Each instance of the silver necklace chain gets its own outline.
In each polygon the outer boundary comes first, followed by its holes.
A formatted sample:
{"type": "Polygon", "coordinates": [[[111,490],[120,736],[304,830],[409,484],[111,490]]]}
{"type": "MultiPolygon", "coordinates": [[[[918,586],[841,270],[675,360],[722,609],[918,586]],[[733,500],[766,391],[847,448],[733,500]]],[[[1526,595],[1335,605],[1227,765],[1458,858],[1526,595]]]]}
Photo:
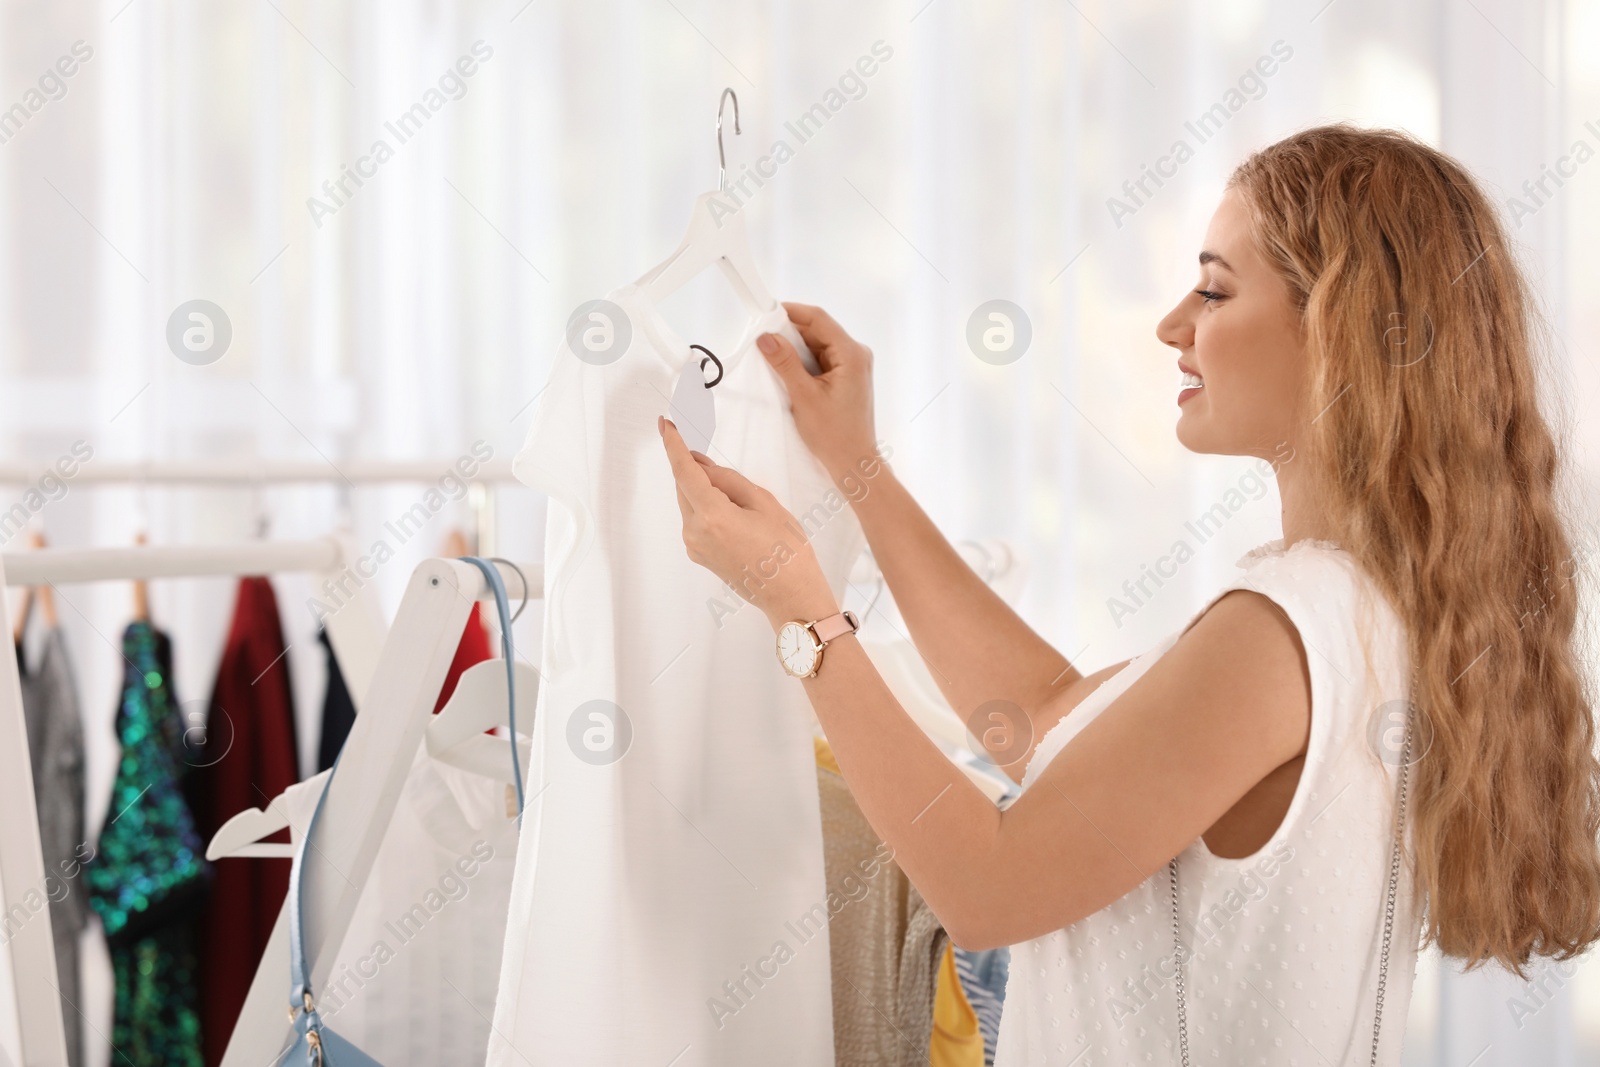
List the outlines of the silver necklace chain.
{"type": "MultiPolygon", "coordinates": [[[[1405,822],[1407,770],[1412,740],[1410,715],[1408,711],[1398,786],[1396,832],[1391,857],[1378,981],[1370,1063],[1372,1067],[1377,1065],[1382,1016],[1401,858],[1401,836],[1405,822]]],[[[1169,861],[1174,942],[1175,982],[1181,1062],[1184,1067],[1191,1067],[1187,1034],[1187,1017],[1183,973],[1184,956],[1179,918],[1177,857],[1169,861]]]]}

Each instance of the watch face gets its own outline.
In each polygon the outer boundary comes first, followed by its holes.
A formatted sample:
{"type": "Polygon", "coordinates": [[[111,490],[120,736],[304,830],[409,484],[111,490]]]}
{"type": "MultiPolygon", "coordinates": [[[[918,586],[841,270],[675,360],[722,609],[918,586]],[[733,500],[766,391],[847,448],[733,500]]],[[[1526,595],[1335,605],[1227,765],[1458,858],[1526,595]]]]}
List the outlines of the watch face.
{"type": "Polygon", "coordinates": [[[797,677],[805,677],[811,675],[815,669],[819,658],[819,650],[809,631],[799,622],[788,622],[780,629],[777,636],[777,653],[781,664],[788,673],[797,677]]]}

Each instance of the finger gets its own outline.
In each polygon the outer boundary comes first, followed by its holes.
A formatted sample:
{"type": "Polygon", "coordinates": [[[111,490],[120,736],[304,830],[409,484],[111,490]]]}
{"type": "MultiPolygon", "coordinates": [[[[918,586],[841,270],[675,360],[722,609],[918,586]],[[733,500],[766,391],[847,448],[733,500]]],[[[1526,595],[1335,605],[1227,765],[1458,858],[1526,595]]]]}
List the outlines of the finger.
{"type": "Polygon", "coordinates": [[[764,504],[767,498],[766,490],[749,479],[733,468],[713,465],[704,468],[710,484],[741,508],[755,509],[764,504]]]}
{"type": "Polygon", "coordinates": [[[849,334],[822,308],[810,305],[787,302],[783,305],[790,319],[807,345],[817,357],[824,372],[839,364],[841,354],[854,343],[849,334]]]}
{"type": "Polygon", "coordinates": [[[805,390],[816,387],[813,376],[801,361],[792,344],[779,334],[763,334],[758,339],[758,347],[793,399],[805,395],[805,390]]]}
{"type": "Polygon", "coordinates": [[[671,420],[658,416],[658,428],[661,433],[678,489],[685,497],[694,512],[714,506],[722,496],[712,485],[706,475],[706,469],[694,460],[676,427],[671,420]]]}

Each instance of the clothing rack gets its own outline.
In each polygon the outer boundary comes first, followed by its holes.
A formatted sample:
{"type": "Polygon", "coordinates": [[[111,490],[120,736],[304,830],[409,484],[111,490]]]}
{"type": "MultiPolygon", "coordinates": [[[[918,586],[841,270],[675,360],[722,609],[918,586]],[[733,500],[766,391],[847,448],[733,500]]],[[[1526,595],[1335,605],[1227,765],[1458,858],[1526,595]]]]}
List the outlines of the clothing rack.
{"type": "MultiPolygon", "coordinates": [[[[369,873],[410,765],[474,603],[493,596],[483,575],[474,565],[438,557],[421,562],[412,574],[392,627],[387,630],[367,599],[359,598],[325,618],[328,635],[358,711],[346,745],[345,773],[330,785],[322,822],[327,847],[306,855],[307,931],[315,988],[325,981],[369,873]],[[341,856],[341,870],[332,870],[325,857],[341,856]]],[[[64,1027],[49,916],[41,889],[46,883],[17,665],[14,656],[0,656],[0,809],[11,814],[0,822],[0,921],[20,906],[29,916],[9,941],[22,1062],[32,1067],[67,1067],[64,1027]]],[[[226,545],[52,548],[0,553],[0,605],[8,605],[7,587],[39,584],[300,572],[335,578],[359,553],[351,542],[332,536],[302,541],[260,541],[226,545]]],[[[288,1033],[283,1007],[288,972],[287,913],[281,911],[224,1057],[223,1067],[256,1067],[281,1052],[288,1033]]],[[[1002,580],[1015,568],[1016,556],[1004,542],[974,542],[986,582],[1002,580]]],[[[519,570],[501,567],[507,590],[519,590],[525,574],[530,600],[542,597],[543,567],[524,564],[519,570]]],[[[882,580],[875,564],[863,555],[849,577],[859,589],[882,580]]],[[[412,480],[416,472],[389,470],[381,480],[412,480]]]]}
{"type": "MultiPolygon", "coordinates": [[[[351,921],[468,618],[471,602],[493,596],[480,570],[459,560],[429,559],[418,565],[407,587],[384,645],[368,698],[371,713],[359,711],[340,755],[340,773],[328,782],[320,823],[321,845],[303,853],[304,921],[312,989],[324,990],[351,921]],[[328,857],[339,856],[337,868],[328,857]]],[[[288,1046],[292,1029],[285,1012],[289,957],[287,901],[275,924],[220,1067],[253,1067],[276,1062],[288,1046]]],[[[990,584],[1019,572],[1019,560],[1010,545],[1000,540],[968,543],[980,558],[979,571],[990,584]]],[[[882,578],[869,556],[861,556],[850,578],[863,591],[882,578]]],[[[542,597],[543,580],[529,570],[530,599],[542,597]]],[[[501,568],[509,592],[519,588],[516,572],[501,568]]]]}
{"type": "MultiPolygon", "coordinates": [[[[70,486],[260,488],[292,484],[329,485],[341,489],[406,484],[434,485],[451,476],[467,483],[478,547],[489,550],[495,521],[492,487],[517,481],[510,460],[478,460],[473,452],[473,474],[463,477],[458,466],[466,456],[425,460],[342,460],[337,466],[328,461],[273,460],[250,458],[217,460],[79,461],[73,474],[66,478],[50,467],[19,463],[0,463],[0,486],[36,486],[44,474],[53,474],[70,486]]],[[[117,557],[114,549],[75,550],[85,555],[71,563],[66,555],[49,564],[52,581],[85,581],[303,571],[337,571],[343,563],[323,566],[318,555],[329,547],[311,548],[315,542],[299,542],[307,558],[299,559],[288,543],[260,542],[271,546],[264,555],[250,555],[255,548],[239,547],[260,564],[255,571],[212,548],[181,547],[117,557]],[[130,566],[162,566],[177,568],[136,574],[124,569],[130,566]],[[273,556],[275,552],[288,552],[288,557],[273,556]],[[195,570],[196,566],[221,568],[195,570]]],[[[38,553],[7,554],[9,585],[42,584],[33,575],[38,553]]],[[[261,515],[261,530],[266,530],[265,514],[261,515]]]]}
{"type": "MultiPolygon", "coordinates": [[[[16,657],[0,655],[0,810],[8,813],[0,822],[0,922],[19,914],[23,921],[8,941],[22,1063],[35,1067],[67,1067],[65,1036],[48,908],[44,891],[46,883],[16,657]]],[[[257,574],[303,571],[334,577],[356,554],[339,537],[304,541],[263,541],[211,546],[153,546],[83,549],[47,549],[0,553],[0,602],[11,616],[6,587],[52,583],[257,574]]],[[[385,637],[382,621],[365,598],[358,598],[326,617],[324,624],[354,700],[360,701],[371,681],[385,637]]]]}
{"type": "MultiPolygon", "coordinates": [[[[481,570],[460,560],[435,558],[421,562],[413,572],[389,630],[367,693],[340,754],[340,774],[329,779],[319,821],[320,845],[302,856],[303,923],[312,989],[324,989],[389,823],[475,602],[494,596],[481,570]]],[[[276,1061],[288,1045],[292,1029],[285,1012],[290,970],[286,900],[271,934],[223,1058],[222,1067],[255,1067],[276,1061]]],[[[516,570],[500,566],[509,593],[521,587],[516,570]]],[[[536,587],[529,598],[543,595],[536,587]]]]}

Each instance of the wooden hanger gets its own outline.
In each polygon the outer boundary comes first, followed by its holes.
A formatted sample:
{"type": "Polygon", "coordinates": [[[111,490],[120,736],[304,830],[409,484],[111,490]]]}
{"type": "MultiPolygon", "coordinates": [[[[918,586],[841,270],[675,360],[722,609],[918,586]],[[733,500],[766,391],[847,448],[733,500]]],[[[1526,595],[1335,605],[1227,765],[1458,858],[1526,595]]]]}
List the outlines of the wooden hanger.
{"type": "MultiPolygon", "coordinates": [[[[14,625],[14,643],[19,646],[24,640],[29,614],[36,599],[47,628],[54,628],[58,621],[56,611],[53,588],[47,584],[41,587],[25,587],[20,598],[20,609],[14,625]]],[[[30,533],[28,541],[29,546],[36,549],[45,547],[46,539],[41,531],[35,530],[30,533]]]]}
{"type": "Polygon", "coordinates": [[[440,553],[442,558],[457,558],[471,554],[465,535],[459,527],[454,527],[447,534],[443,542],[440,553]]]}
{"type": "MultiPolygon", "coordinates": [[[[136,579],[133,583],[133,620],[148,622],[150,618],[148,581],[143,579],[136,579]]],[[[137,545],[145,545],[148,541],[148,535],[143,529],[136,534],[135,541],[137,545]]]]}

